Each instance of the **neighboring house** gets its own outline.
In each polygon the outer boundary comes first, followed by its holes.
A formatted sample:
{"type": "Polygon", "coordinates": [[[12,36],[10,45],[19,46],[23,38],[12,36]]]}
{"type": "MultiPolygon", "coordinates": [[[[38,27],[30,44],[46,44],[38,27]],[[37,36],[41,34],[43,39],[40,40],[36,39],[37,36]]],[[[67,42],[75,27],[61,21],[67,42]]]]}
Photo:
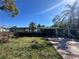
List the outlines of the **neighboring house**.
{"type": "Polygon", "coordinates": [[[20,27],[16,28],[9,28],[9,32],[29,32],[29,29],[25,27],[20,27]]]}
{"type": "Polygon", "coordinates": [[[8,28],[0,27],[0,32],[9,32],[9,29],[8,28]]]}

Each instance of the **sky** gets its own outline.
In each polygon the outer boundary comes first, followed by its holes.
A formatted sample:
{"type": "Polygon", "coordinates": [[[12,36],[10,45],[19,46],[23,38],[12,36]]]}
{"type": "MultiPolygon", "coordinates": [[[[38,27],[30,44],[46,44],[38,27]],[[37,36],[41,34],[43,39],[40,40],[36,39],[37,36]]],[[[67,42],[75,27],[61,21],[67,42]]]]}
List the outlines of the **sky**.
{"type": "MultiPolygon", "coordinates": [[[[5,26],[9,27],[13,26],[22,27],[27,27],[28,26],[30,22],[35,22],[36,24],[40,24],[48,26],[51,26],[53,24],[52,20],[56,15],[61,13],[61,12],[65,7],[66,3],[65,0],[16,0],[16,5],[19,11],[19,14],[15,17],[13,18],[7,15],[7,13],[3,11],[0,11],[0,26],[5,26]]],[[[69,0],[68,1],[69,3],[69,0]]]]}

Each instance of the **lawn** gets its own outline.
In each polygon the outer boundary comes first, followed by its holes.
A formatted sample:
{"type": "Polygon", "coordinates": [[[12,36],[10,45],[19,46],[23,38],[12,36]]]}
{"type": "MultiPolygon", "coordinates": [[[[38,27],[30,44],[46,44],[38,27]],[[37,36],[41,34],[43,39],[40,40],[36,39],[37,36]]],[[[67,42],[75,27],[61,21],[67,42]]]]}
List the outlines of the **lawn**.
{"type": "Polygon", "coordinates": [[[22,37],[20,38],[16,38],[18,39],[14,38],[9,40],[8,42],[4,43],[0,43],[0,59],[62,59],[62,58],[57,52],[52,45],[48,42],[43,39],[45,38],[39,37],[22,37]],[[38,43],[33,45],[32,41],[36,41],[38,43]]]}

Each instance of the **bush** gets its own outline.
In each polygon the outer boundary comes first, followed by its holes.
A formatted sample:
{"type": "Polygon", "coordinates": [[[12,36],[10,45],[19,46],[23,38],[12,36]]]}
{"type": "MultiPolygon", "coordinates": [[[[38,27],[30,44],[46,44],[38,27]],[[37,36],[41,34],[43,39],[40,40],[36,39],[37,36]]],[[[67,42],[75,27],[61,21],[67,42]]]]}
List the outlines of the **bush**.
{"type": "Polygon", "coordinates": [[[5,32],[1,32],[0,35],[0,43],[4,43],[8,41],[10,37],[11,38],[14,37],[13,33],[5,32]]]}
{"type": "Polygon", "coordinates": [[[7,42],[9,37],[8,34],[9,33],[1,32],[0,35],[0,43],[2,43],[7,42]]]}

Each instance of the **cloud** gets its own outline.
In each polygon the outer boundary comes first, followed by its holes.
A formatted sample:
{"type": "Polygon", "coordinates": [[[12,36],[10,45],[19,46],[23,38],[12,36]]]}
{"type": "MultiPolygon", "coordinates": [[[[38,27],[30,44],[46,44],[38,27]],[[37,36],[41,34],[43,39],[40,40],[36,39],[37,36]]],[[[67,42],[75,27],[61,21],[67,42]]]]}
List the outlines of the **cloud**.
{"type": "Polygon", "coordinates": [[[58,7],[66,2],[65,0],[63,1],[58,4],[47,9],[41,12],[41,14],[44,13],[48,12],[58,7]]]}

